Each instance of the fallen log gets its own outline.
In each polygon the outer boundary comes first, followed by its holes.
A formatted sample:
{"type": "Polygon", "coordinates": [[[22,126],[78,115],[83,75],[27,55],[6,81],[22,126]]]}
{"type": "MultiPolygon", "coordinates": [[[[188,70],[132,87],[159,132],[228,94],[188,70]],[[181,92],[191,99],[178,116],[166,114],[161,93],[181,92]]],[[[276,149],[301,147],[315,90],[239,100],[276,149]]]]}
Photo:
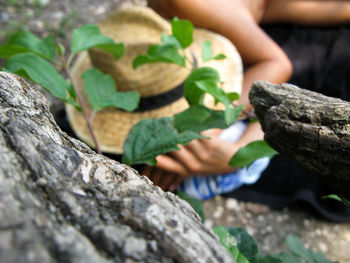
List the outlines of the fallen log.
{"type": "Polygon", "coordinates": [[[344,101],[326,96],[300,88],[290,84],[275,85],[267,82],[260,81],[253,84],[250,94],[250,100],[260,121],[265,134],[265,140],[275,149],[279,152],[298,162],[306,168],[316,174],[333,188],[335,192],[350,200],[350,102],[344,101]]]}
{"type": "Polygon", "coordinates": [[[133,169],[94,152],[84,144],[62,132],[49,112],[46,101],[39,91],[21,78],[5,72],[0,72],[0,238],[0,262],[192,262],[234,262],[231,256],[220,244],[215,234],[202,224],[199,217],[188,204],[172,194],[163,192],[160,188],[156,187],[146,178],[141,176],[133,169]]]}

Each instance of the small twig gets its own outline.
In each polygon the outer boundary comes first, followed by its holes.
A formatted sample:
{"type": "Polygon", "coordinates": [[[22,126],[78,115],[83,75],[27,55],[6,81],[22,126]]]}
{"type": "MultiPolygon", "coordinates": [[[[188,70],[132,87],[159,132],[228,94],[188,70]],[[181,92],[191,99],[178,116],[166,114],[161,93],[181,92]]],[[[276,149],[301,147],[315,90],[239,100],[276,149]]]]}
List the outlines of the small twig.
{"type": "Polygon", "coordinates": [[[94,109],[92,113],[90,116],[90,122],[92,123],[95,116],[96,112],[94,109]]]}
{"type": "Polygon", "coordinates": [[[84,103],[82,99],[81,95],[79,91],[74,83],[73,78],[70,72],[69,67],[70,69],[70,64],[74,56],[72,53],[69,57],[67,62],[65,66],[65,70],[68,76],[68,77],[73,85],[73,87],[77,96],[78,101],[82,109],[83,114],[88,126],[88,128],[94,142],[96,149],[96,151],[100,154],[102,154],[101,150],[93,129],[92,124],[92,120],[87,113],[87,111],[84,103]]]}
{"type": "MultiPolygon", "coordinates": [[[[253,109],[249,111],[248,111],[244,109],[243,108],[240,115],[241,116],[237,119],[240,120],[248,118],[258,119],[257,115],[255,113],[254,109],[253,109]]],[[[235,104],[232,100],[230,103],[231,106],[236,107],[239,105],[235,104]]]]}
{"type": "Polygon", "coordinates": [[[74,56],[73,52],[72,55],[71,53],[67,60],[66,67],[66,69],[69,69],[71,63],[74,57],[74,56]]]}
{"type": "Polygon", "coordinates": [[[242,112],[245,116],[249,118],[253,118],[257,119],[257,115],[256,115],[254,110],[248,111],[243,109],[242,112]]]}
{"type": "Polygon", "coordinates": [[[189,67],[193,70],[195,66],[194,65],[193,61],[192,61],[186,56],[184,56],[186,61],[190,64],[191,67],[189,67]]]}

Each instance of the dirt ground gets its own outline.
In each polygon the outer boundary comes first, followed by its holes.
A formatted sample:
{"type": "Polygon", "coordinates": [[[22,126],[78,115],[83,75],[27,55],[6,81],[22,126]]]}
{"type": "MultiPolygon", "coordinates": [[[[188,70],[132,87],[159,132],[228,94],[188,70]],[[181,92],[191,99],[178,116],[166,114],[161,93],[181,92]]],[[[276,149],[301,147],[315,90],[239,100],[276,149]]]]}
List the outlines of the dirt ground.
{"type": "MultiPolygon", "coordinates": [[[[324,253],[329,259],[345,263],[350,262],[350,223],[334,223],[325,221],[307,209],[295,206],[281,210],[272,210],[267,207],[251,203],[238,202],[237,200],[218,197],[203,203],[207,219],[205,224],[211,227],[217,225],[240,227],[244,228],[257,240],[260,250],[264,253],[278,253],[286,250],[284,240],[288,234],[298,235],[307,247],[324,253]]],[[[72,28],[87,23],[96,23],[110,11],[115,9],[121,4],[121,0],[55,0],[0,0],[0,44],[9,33],[21,29],[29,30],[40,36],[52,35],[67,47],[71,36],[72,28]]],[[[127,0],[126,3],[145,4],[145,0],[127,0]]]]}

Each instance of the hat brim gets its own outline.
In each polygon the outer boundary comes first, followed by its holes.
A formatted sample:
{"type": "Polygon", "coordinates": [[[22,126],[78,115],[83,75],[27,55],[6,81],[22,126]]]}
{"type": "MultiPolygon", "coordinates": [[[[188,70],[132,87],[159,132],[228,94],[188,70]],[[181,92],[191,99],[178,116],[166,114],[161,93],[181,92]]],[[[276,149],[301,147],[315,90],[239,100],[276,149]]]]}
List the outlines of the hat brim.
{"type": "MultiPolygon", "coordinates": [[[[123,144],[132,126],[133,126],[142,119],[147,118],[159,118],[167,116],[171,116],[184,110],[189,106],[187,102],[183,96],[182,98],[166,106],[153,110],[142,112],[128,112],[114,108],[106,108],[96,113],[93,119],[92,124],[97,139],[100,145],[101,151],[108,153],[123,154],[123,144]]],[[[240,93],[242,84],[243,72],[241,59],[237,51],[230,41],[222,36],[204,29],[195,29],[194,34],[194,41],[190,48],[192,53],[196,58],[199,67],[203,66],[212,67],[218,71],[223,82],[223,89],[227,92],[235,92],[240,93]],[[212,45],[212,50],[215,55],[221,53],[225,54],[227,58],[223,60],[211,60],[204,63],[201,58],[201,43],[207,40],[211,41],[212,45]]],[[[75,109],[72,105],[66,104],[66,111],[71,126],[76,135],[82,140],[92,147],[94,147],[94,143],[90,134],[85,120],[81,112],[75,109]]],[[[93,67],[87,52],[81,54],[73,66],[72,73],[74,83],[82,93],[83,99],[87,105],[88,113],[91,115],[92,111],[83,88],[84,84],[81,76],[87,70],[93,67]]],[[[210,107],[214,108],[214,100],[208,96],[205,100],[205,104],[210,107]]]]}

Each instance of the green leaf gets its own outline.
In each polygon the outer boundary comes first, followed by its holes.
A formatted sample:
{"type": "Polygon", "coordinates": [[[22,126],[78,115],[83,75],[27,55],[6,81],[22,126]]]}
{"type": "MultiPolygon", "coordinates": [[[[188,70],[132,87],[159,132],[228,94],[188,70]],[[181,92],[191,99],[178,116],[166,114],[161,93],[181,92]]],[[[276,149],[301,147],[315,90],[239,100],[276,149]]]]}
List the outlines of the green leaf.
{"type": "Polygon", "coordinates": [[[123,55],[124,51],[124,45],[121,43],[115,43],[113,39],[102,34],[99,27],[97,25],[89,24],[90,25],[85,25],[78,28],[74,29],[72,38],[71,49],[73,53],[75,53],[95,47],[103,50],[112,54],[115,59],[119,59],[123,55]]]}
{"type": "Polygon", "coordinates": [[[304,263],[300,259],[293,255],[288,253],[282,252],[283,253],[276,254],[272,254],[260,257],[258,257],[258,263],[304,263]]]}
{"type": "Polygon", "coordinates": [[[201,104],[202,104],[202,100],[204,93],[204,91],[198,88],[197,83],[197,81],[206,81],[204,80],[212,81],[216,83],[219,82],[219,74],[215,69],[208,67],[201,67],[194,70],[193,70],[186,80],[184,84],[184,96],[190,105],[201,104]]]}
{"type": "Polygon", "coordinates": [[[269,255],[265,256],[261,258],[260,258],[258,262],[261,263],[284,263],[284,262],[280,256],[276,255],[269,255]]]}
{"type": "Polygon", "coordinates": [[[190,21],[186,20],[179,19],[175,17],[176,18],[173,18],[171,22],[172,28],[172,33],[173,35],[178,41],[181,45],[183,49],[188,48],[186,47],[190,46],[193,41],[193,33],[194,29],[193,25],[190,21]]]}
{"type": "Polygon", "coordinates": [[[340,197],[343,203],[344,204],[349,207],[350,207],[350,200],[347,199],[343,197],[340,197]]]}
{"type": "Polygon", "coordinates": [[[203,91],[213,96],[216,100],[221,102],[225,105],[229,105],[230,103],[229,97],[228,96],[223,89],[222,89],[217,85],[217,81],[212,79],[208,79],[210,80],[202,80],[196,81],[195,85],[203,91]]]}
{"type": "Polygon", "coordinates": [[[139,101],[139,95],[136,91],[130,92],[116,92],[116,85],[114,80],[111,76],[100,71],[96,69],[92,68],[84,72],[83,76],[85,89],[90,103],[94,110],[98,111],[106,107],[111,107],[120,108],[127,111],[132,111],[136,109],[138,105],[139,101]]]}
{"type": "Polygon", "coordinates": [[[342,201],[341,197],[337,196],[339,195],[334,194],[330,194],[330,195],[323,196],[322,199],[328,199],[326,198],[331,199],[333,199],[341,202],[342,201]]]}
{"type": "MultiPolygon", "coordinates": [[[[76,92],[72,83],[70,83],[68,90],[69,96],[73,99],[71,100],[76,101],[76,92]]],[[[77,107],[76,105],[76,107],[80,110],[80,106],[77,107]]]]}
{"type": "Polygon", "coordinates": [[[182,199],[188,202],[191,206],[198,214],[201,218],[203,224],[205,221],[205,216],[203,208],[203,204],[201,200],[196,199],[187,194],[188,193],[182,192],[177,192],[176,195],[177,195],[182,199]]]}
{"type": "Polygon", "coordinates": [[[55,56],[56,46],[54,41],[52,37],[48,37],[42,40],[38,38],[30,32],[26,31],[21,31],[14,34],[10,39],[6,45],[0,46],[0,57],[4,58],[8,58],[12,56],[17,54],[31,52],[51,61],[53,61],[55,56]]]}
{"type": "Polygon", "coordinates": [[[218,236],[221,244],[230,252],[234,252],[232,255],[236,258],[239,252],[237,246],[237,241],[228,231],[225,227],[221,226],[217,226],[213,228],[213,232],[218,236]]]}
{"type": "Polygon", "coordinates": [[[258,253],[258,247],[255,241],[252,236],[249,235],[248,232],[243,229],[239,228],[229,227],[227,229],[230,234],[234,236],[237,242],[237,246],[239,250],[247,259],[250,263],[254,263],[257,262],[256,260],[258,253]]]}
{"type": "Polygon", "coordinates": [[[100,44],[95,47],[103,50],[113,55],[116,60],[122,57],[125,51],[125,48],[123,43],[109,43],[105,44],[100,44]]]}
{"type": "Polygon", "coordinates": [[[62,56],[65,55],[65,47],[61,44],[60,43],[56,45],[56,49],[58,54],[62,56]]]}
{"type": "Polygon", "coordinates": [[[213,56],[213,54],[211,46],[211,41],[207,40],[207,41],[202,42],[201,46],[202,50],[202,60],[205,62],[213,59],[217,60],[221,60],[226,58],[227,57],[223,54],[219,54],[215,56],[213,56]]]}
{"type": "Polygon", "coordinates": [[[207,41],[202,42],[201,46],[202,50],[202,60],[205,62],[212,59],[213,57],[211,46],[211,41],[207,40],[207,41]]]}
{"type": "Polygon", "coordinates": [[[225,106],[225,120],[228,125],[232,124],[237,118],[241,112],[244,107],[243,105],[236,107],[231,107],[230,99],[229,97],[233,95],[229,96],[224,90],[217,86],[217,81],[215,80],[210,79],[208,80],[200,80],[195,82],[196,86],[203,91],[213,96],[214,97],[216,101],[218,101],[222,102],[225,106]]]}
{"type": "Polygon", "coordinates": [[[70,85],[66,81],[56,70],[50,63],[38,56],[34,54],[30,53],[23,53],[11,57],[7,60],[5,64],[5,68],[11,72],[15,73],[28,78],[34,82],[40,85],[44,88],[48,90],[53,95],[57,97],[66,102],[78,107],[77,103],[73,99],[70,95],[70,85]]]}
{"type": "Polygon", "coordinates": [[[177,50],[176,46],[172,45],[152,45],[149,49],[146,55],[140,55],[136,57],[133,61],[133,67],[134,69],[144,64],[160,62],[171,63],[177,64],[181,66],[185,67],[185,58],[179,54],[178,50],[177,50]]]}
{"type": "Polygon", "coordinates": [[[309,251],[309,252],[313,259],[313,262],[318,263],[331,263],[333,262],[329,260],[321,253],[310,250],[309,251]]]}
{"type": "Polygon", "coordinates": [[[237,92],[230,92],[232,93],[227,93],[228,97],[230,101],[234,101],[239,100],[240,96],[237,92]]]}
{"type": "Polygon", "coordinates": [[[219,54],[215,56],[214,57],[215,60],[222,60],[227,58],[225,54],[219,53],[221,54],[219,54]]]}
{"type": "Polygon", "coordinates": [[[30,52],[30,50],[26,48],[18,46],[8,45],[1,45],[0,48],[0,58],[4,58],[6,59],[17,54],[21,53],[25,53],[30,52]]]}
{"type": "Polygon", "coordinates": [[[214,233],[218,235],[220,242],[231,254],[236,261],[238,263],[249,263],[249,262],[245,256],[240,252],[237,246],[237,241],[234,236],[230,234],[226,228],[222,226],[217,226],[213,228],[214,233]]]}
{"type": "Polygon", "coordinates": [[[189,131],[200,132],[208,129],[217,128],[224,129],[228,127],[225,121],[224,112],[222,111],[218,111],[212,110],[204,106],[200,105],[193,105],[184,111],[178,114],[174,115],[174,125],[176,129],[180,132],[189,131]]]}
{"type": "Polygon", "coordinates": [[[244,108],[244,105],[240,105],[235,107],[233,107],[230,105],[226,105],[225,114],[225,120],[227,124],[231,124],[235,122],[244,108]]]}
{"type": "Polygon", "coordinates": [[[123,162],[129,165],[136,164],[147,164],[151,166],[155,165],[156,161],[155,157],[160,154],[164,154],[168,152],[177,150],[179,149],[178,144],[186,144],[195,139],[201,139],[205,137],[193,132],[186,132],[180,133],[173,127],[172,118],[168,117],[165,117],[160,119],[144,119],[138,122],[130,131],[124,144],[124,149],[123,162]]]}
{"type": "Polygon", "coordinates": [[[244,147],[240,148],[237,153],[233,156],[229,163],[231,166],[236,167],[247,167],[251,165],[255,160],[264,157],[270,157],[270,158],[277,154],[277,152],[268,145],[265,141],[261,140],[257,141],[254,141],[250,143],[244,147]]]}
{"type": "Polygon", "coordinates": [[[309,263],[314,263],[313,257],[309,250],[305,248],[303,244],[297,236],[289,235],[288,235],[286,239],[286,243],[289,250],[295,255],[306,260],[309,263]]]}
{"type": "Polygon", "coordinates": [[[236,120],[240,113],[243,108],[242,106],[236,107],[232,107],[230,102],[230,98],[234,97],[233,93],[227,93],[216,84],[219,82],[219,73],[215,69],[207,67],[201,67],[203,68],[198,68],[193,71],[186,80],[184,86],[184,95],[190,105],[202,104],[202,99],[205,93],[212,95],[216,101],[222,102],[225,106],[225,120],[227,125],[232,124],[236,120]]]}
{"type": "Polygon", "coordinates": [[[323,196],[322,199],[327,199],[327,198],[336,200],[342,202],[347,206],[350,206],[350,201],[344,198],[343,197],[336,194],[331,194],[329,195],[323,196]]]}
{"type": "Polygon", "coordinates": [[[282,260],[283,263],[302,263],[302,261],[295,256],[291,254],[284,252],[283,252],[278,255],[282,260]]]}
{"type": "Polygon", "coordinates": [[[163,32],[161,36],[161,40],[164,46],[165,45],[172,45],[176,47],[177,49],[181,49],[182,47],[178,40],[172,35],[166,36],[163,32]]]}

